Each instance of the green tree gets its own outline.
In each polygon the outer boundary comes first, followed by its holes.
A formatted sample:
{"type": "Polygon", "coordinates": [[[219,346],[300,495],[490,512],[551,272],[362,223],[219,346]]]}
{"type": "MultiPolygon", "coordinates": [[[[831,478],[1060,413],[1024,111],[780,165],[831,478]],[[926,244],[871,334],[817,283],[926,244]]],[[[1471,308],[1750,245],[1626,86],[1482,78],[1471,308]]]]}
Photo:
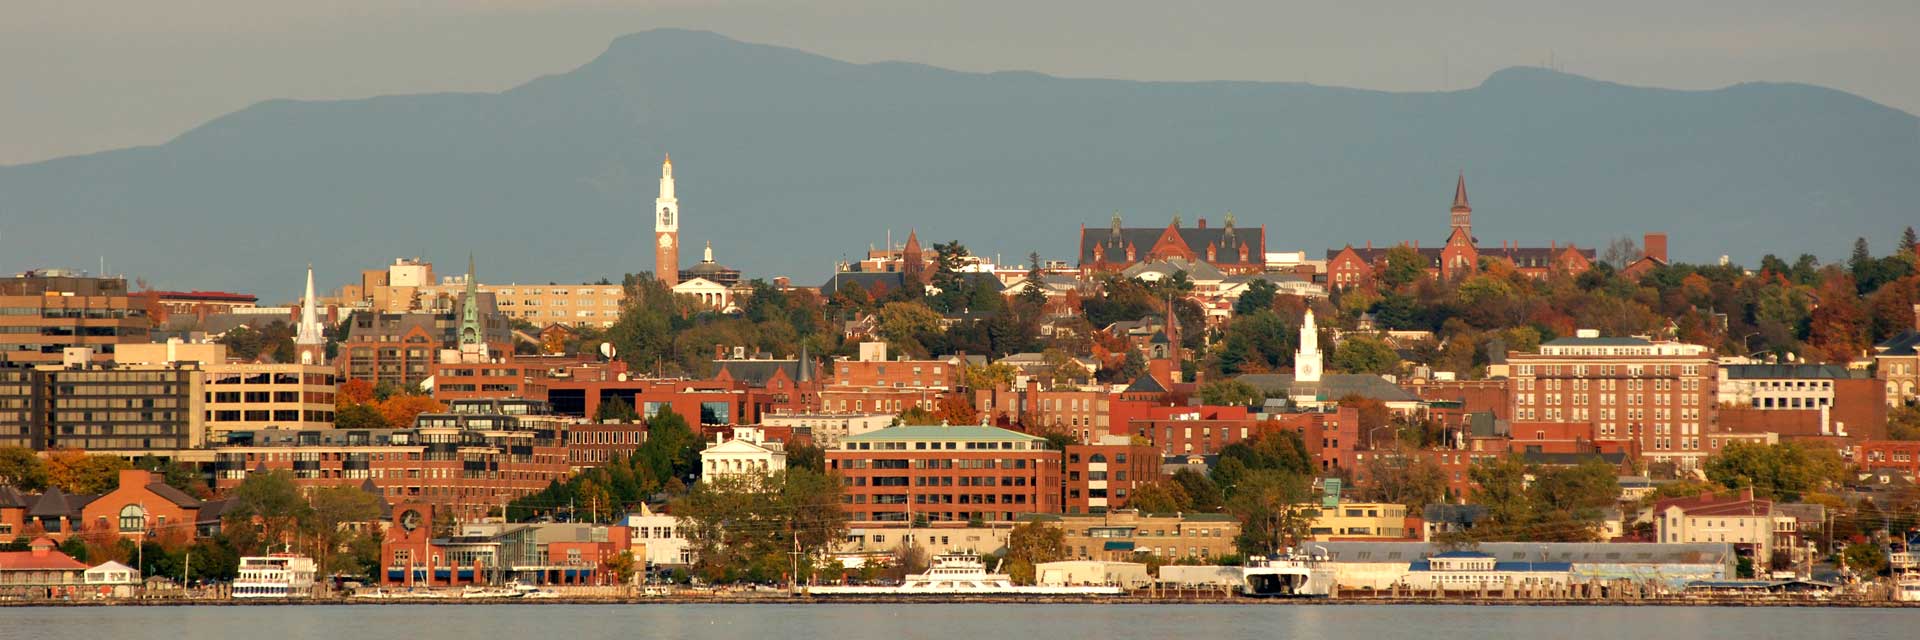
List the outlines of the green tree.
{"type": "Polygon", "coordinates": [[[1307,476],[1277,469],[1258,469],[1250,471],[1238,478],[1225,507],[1241,521],[1242,531],[1236,541],[1236,546],[1244,555],[1272,555],[1284,547],[1304,540],[1315,515],[1308,509],[1295,507],[1312,497],[1307,476]]]}
{"type": "Polygon", "coordinates": [[[807,563],[802,568],[802,580],[816,571],[811,559],[822,557],[845,536],[845,513],[840,507],[840,483],[836,477],[803,469],[791,468],[768,475],[734,474],[703,480],[673,505],[673,510],[699,558],[694,571],[710,582],[777,580],[789,573],[790,552],[797,543],[807,563]]]}
{"type": "Polygon", "coordinates": [[[1213,478],[1230,500],[1240,486],[1252,473],[1263,471],[1277,471],[1302,476],[1312,473],[1315,467],[1299,434],[1290,430],[1262,430],[1253,437],[1224,447],[1221,451],[1218,464],[1213,472],[1213,478]]]}
{"type": "Polygon", "coordinates": [[[793,443],[786,448],[787,464],[789,468],[807,469],[816,473],[826,473],[825,450],[821,447],[806,443],[793,443]]]}
{"type": "Polygon", "coordinates": [[[621,397],[616,395],[600,403],[597,408],[595,415],[595,421],[603,423],[634,423],[639,422],[640,417],[634,407],[621,397]]]}
{"type": "Polygon", "coordinates": [[[930,410],[915,406],[906,409],[896,417],[898,425],[913,426],[920,426],[937,425],[941,423],[938,417],[930,410]]]}
{"type": "Polygon", "coordinates": [[[24,447],[8,446],[0,448],[0,486],[12,486],[23,491],[36,492],[46,489],[48,480],[47,471],[43,462],[33,450],[24,447]]]}
{"type": "Polygon", "coordinates": [[[326,572],[359,575],[366,569],[363,559],[352,552],[352,544],[363,530],[373,530],[379,519],[382,500],[380,496],[353,486],[339,485],[314,489],[307,498],[311,508],[303,524],[304,539],[313,542],[312,549],[317,564],[326,572]],[[349,549],[348,553],[341,554],[340,549],[349,549]]]}
{"type": "Polygon", "coordinates": [[[1125,506],[1146,513],[1170,513],[1190,511],[1191,497],[1186,494],[1184,487],[1169,480],[1158,480],[1135,486],[1125,506]]]}
{"type": "Polygon", "coordinates": [[[1353,335],[1345,338],[1336,346],[1330,364],[1337,370],[1352,373],[1364,373],[1383,374],[1392,373],[1398,369],[1400,360],[1396,351],[1382,339],[1367,335],[1353,335]]]}
{"type": "Polygon", "coordinates": [[[1235,302],[1233,310],[1236,316],[1248,314],[1256,311],[1270,309],[1273,305],[1278,293],[1277,287],[1269,281],[1263,278],[1258,278],[1249,282],[1246,289],[1235,302]]]}
{"type": "Polygon", "coordinates": [[[1413,283],[1426,275],[1428,262],[1418,251],[1408,246],[1403,245],[1392,248],[1388,251],[1385,258],[1386,264],[1381,276],[1382,281],[1390,287],[1397,288],[1413,283]]]}
{"type": "Polygon", "coordinates": [[[335,412],[335,427],[339,429],[381,429],[388,428],[385,418],[375,407],[367,404],[352,404],[335,412]]]}
{"type": "Polygon", "coordinates": [[[1725,445],[1720,452],[1708,459],[1705,468],[1709,480],[1731,489],[1752,488],[1756,496],[1781,500],[1796,500],[1805,493],[1817,490],[1844,479],[1845,465],[1833,450],[1789,442],[1774,444],[1732,442],[1725,445]]]}
{"type": "Polygon", "coordinates": [[[1847,568],[1862,576],[1875,576],[1883,574],[1889,565],[1889,560],[1886,553],[1876,544],[1862,542],[1848,545],[1843,550],[1841,557],[1847,568]]]}
{"type": "Polygon", "coordinates": [[[919,302],[891,302],[881,308],[878,331],[880,335],[898,350],[912,352],[924,351],[923,341],[937,335],[940,330],[942,317],[939,313],[919,302]]]}
{"type": "Polygon", "coordinates": [[[1065,557],[1064,529],[1038,521],[1029,521],[1015,527],[1009,532],[1005,559],[1007,572],[1017,584],[1034,584],[1036,580],[1036,569],[1039,564],[1055,561],[1065,557]]]}
{"type": "Polygon", "coordinates": [[[1170,480],[1173,485],[1177,486],[1185,499],[1183,511],[1205,512],[1209,513],[1218,512],[1224,507],[1224,494],[1219,485],[1207,475],[1191,469],[1184,468],[1175,472],[1170,480]]]}
{"type": "Polygon", "coordinates": [[[231,503],[223,518],[222,530],[234,544],[235,549],[249,555],[266,553],[270,547],[293,542],[302,524],[311,518],[312,508],[295,483],[291,473],[284,470],[274,470],[263,473],[252,473],[229,494],[231,503]]]}
{"type": "Polygon", "coordinates": [[[1024,306],[1035,311],[1043,309],[1047,301],[1045,286],[1043,281],[1044,273],[1041,267],[1039,254],[1035,252],[1029,255],[1030,267],[1026,276],[1026,286],[1018,295],[1019,302],[1024,306]]]}
{"type": "Polygon", "coordinates": [[[1446,496],[1447,486],[1446,472],[1430,457],[1421,455],[1414,447],[1403,446],[1391,454],[1373,456],[1366,461],[1367,477],[1372,479],[1368,493],[1370,500],[1403,505],[1413,512],[1418,512],[1427,505],[1441,501],[1446,496]]]}
{"type": "Polygon", "coordinates": [[[1258,389],[1247,383],[1233,379],[1221,379],[1205,383],[1200,390],[1202,404],[1214,406],[1259,406],[1265,399],[1265,395],[1258,389]]]}
{"type": "Polygon", "coordinates": [[[699,465],[697,448],[701,441],[694,433],[685,418],[679,415],[669,407],[663,407],[654,417],[648,420],[647,440],[635,450],[633,465],[636,470],[645,470],[647,477],[660,486],[668,484],[671,479],[689,478],[696,475],[699,465]]]}

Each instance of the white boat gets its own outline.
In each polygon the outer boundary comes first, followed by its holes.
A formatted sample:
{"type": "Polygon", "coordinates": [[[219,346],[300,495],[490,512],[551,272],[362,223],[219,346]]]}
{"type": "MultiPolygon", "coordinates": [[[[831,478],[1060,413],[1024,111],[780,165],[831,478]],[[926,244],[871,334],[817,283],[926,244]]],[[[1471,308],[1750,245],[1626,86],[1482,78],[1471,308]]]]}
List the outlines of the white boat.
{"type": "Polygon", "coordinates": [[[1320,557],[1306,554],[1289,554],[1289,555],[1250,560],[1241,570],[1240,594],[1250,597],[1324,597],[1330,595],[1334,577],[1333,569],[1327,567],[1320,557]]]}
{"type": "Polygon", "coordinates": [[[979,555],[970,553],[950,553],[935,556],[927,573],[908,575],[899,586],[816,586],[806,588],[806,594],[823,596],[844,595],[910,596],[966,595],[1030,595],[1097,596],[1122,595],[1125,590],[1117,586],[1031,586],[1015,585],[1007,574],[988,573],[979,555]]]}
{"type": "Polygon", "coordinates": [[[462,589],[461,598],[465,599],[482,598],[517,598],[526,595],[510,585],[498,587],[476,586],[469,586],[462,589]]]}
{"type": "Polygon", "coordinates": [[[313,595],[316,567],[315,562],[311,558],[290,554],[274,554],[267,556],[241,557],[237,578],[232,584],[231,596],[238,599],[281,598],[307,598],[313,595]]]}
{"type": "Polygon", "coordinates": [[[1896,601],[1905,602],[1920,602],[1920,572],[1907,572],[1898,575],[1895,582],[1894,591],[1894,597],[1896,601]]]}

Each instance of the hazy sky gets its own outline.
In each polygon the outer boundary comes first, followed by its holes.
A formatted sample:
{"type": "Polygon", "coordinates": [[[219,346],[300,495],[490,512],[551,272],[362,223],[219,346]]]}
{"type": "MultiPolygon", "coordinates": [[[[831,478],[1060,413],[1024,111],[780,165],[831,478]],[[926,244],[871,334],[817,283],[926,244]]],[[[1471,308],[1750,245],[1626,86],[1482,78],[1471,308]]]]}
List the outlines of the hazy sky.
{"type": "Polygon", "coordinates": [[[1494,0],[1329,2],[1184,2],[1116,0],[1093,2],[848,0],[844,1],[344,0],[5,0],[0,15],[0,165],[160,142],[219,115],[268,98],[323,99],[440,91],[494,91],[584,64],[617,35],[659,27],[706,28],[740,40],[789,46],[855,62],[902,60],[970,71],[1025,69],[1058,75],[1146,79],[1304,80],[1320,84],[1398,90],[1472,87],[1498,67],[1553,64],[1564,71],[1628,84],[1708,89],[1746,81],[1796,81],[1842,89],[1911,112],[1920,113],[1920,0],[1622,0],[1586,3],[1494,0]]]}

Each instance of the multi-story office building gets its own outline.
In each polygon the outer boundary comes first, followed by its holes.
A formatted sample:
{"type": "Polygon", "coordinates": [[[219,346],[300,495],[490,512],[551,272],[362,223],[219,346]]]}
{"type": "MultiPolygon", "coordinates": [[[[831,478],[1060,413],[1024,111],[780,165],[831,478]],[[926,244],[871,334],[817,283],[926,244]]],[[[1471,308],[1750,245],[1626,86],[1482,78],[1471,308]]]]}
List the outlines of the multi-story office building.
{"type": "Polygon", "coordinates": [[[873,522],[925,520],[929,522],[1008,521],[1021,512],[1057,513],[1061,511],[1061,452],[1050,449],[1045,439],[1004,429],[970,426],[898,426],[845,438],[827,454],[829,468],[838,473],[844,482],[843,506],[852,521],[873,522]]]}
{"type": "Polygon", "coordinates": [[[66,347],[90,348],[96,360],[109,360],[118,344],[149,342],[149,323],[144,310],[129,301],[126,279],[117,277],[91,277],[61,270],[28,271],[0,281],[0,365],[60,364],[66,347]]]}
{"type": "Polygon", "coordinates": [[[1694,468],[1709,454],[1707,437],[1715,423],[1718,384],[1715,357],[1708,347],[1639,337],[1601,337],[1593,330],[1580,330],[1575,337],[1560,338],[1541,345],[1539,353],[1510,352],[1508,359],[1513,381],[1512,434],[1516,447],[1548,453],[1598,450],[1635,452],[1650,462],[1673,463],[1684,469],[1694,468]]]}
{"type": "Polygon", "coordinates": [[[203,372],[196,362],[170,365],[120,365],[91,363],[92,354],[87,349],[71,349],[66,366],[45,365],[31,369],[0,369],[0,446],[22,446],[38,450],[65,448],[136,455],[148,452],[169,456],[175,450],[199,447],[203,442],[203,372]]]}
{"type": "Polygon", "coordinates": [[[117,358],[122,365],[166,366],[181,362],[194,362],[204,373],[204,425],[207,431],[200,439],[209,442],[223,442],[228,432],[268,429],[306,430],[332,428],[334,424],[336,373],[332,367],[320,364],[228,362],[226,345],[214,343],[185,343],[171,341],[163,344],[124,345],[117,358]]]}
{"type": "MultiPolygon", "coordinates": [[[[351,317],[347,337],[342,343],[338,360],[342,377],[403,386],[416,385],[429,377],[432,364],[438,360],[440,350],[455,348],[459,343],[457,333],[462,323],[462,312],[456,305],[426,312],[396,313],[355,312],[351,317]]],[[[494,312],[488,298],[483,296],[478,299],[486,349],[498,357],[512,352],[512,338],[507,320],[494,312]]]]}
{"type": "Polygon", "coordinates": [[[1022,516],[1022,520],[1040,522],[1063,529],[1066,555],[1071,559],[1137,562],[1139,553],[1164,559],[1213,558],[1236,553],[1235,540],[1241,531],[1241,524],[1228,514],[1154,514],[1122,509],[1094,515],[1062,515],[1040,514],[1022,516]]]}
{"type": "Polygon", "coordinates": [[[1123,435],[1109,435],[1087,444],[1066,445],[1063,483],[1065,512],[1071,514],[1105,512],[1126,507],[1134,487],[1157,480],[1161,477],[1159,452],[1149,444],[1134,442],[1133,438],[1123,435]]]}

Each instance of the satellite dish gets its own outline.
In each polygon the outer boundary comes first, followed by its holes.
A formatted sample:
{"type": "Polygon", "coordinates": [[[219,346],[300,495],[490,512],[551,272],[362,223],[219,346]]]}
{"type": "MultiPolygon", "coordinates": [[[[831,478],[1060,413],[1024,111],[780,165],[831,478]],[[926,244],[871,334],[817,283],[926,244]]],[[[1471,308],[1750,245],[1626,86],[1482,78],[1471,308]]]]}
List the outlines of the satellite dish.
{"type": "Polygon", "coordinates": [[[617,351],[611,343],[607,342],[602,342],[599,346],[599,352],[604,358],[610,360],[614,358],[617,351]]]}

